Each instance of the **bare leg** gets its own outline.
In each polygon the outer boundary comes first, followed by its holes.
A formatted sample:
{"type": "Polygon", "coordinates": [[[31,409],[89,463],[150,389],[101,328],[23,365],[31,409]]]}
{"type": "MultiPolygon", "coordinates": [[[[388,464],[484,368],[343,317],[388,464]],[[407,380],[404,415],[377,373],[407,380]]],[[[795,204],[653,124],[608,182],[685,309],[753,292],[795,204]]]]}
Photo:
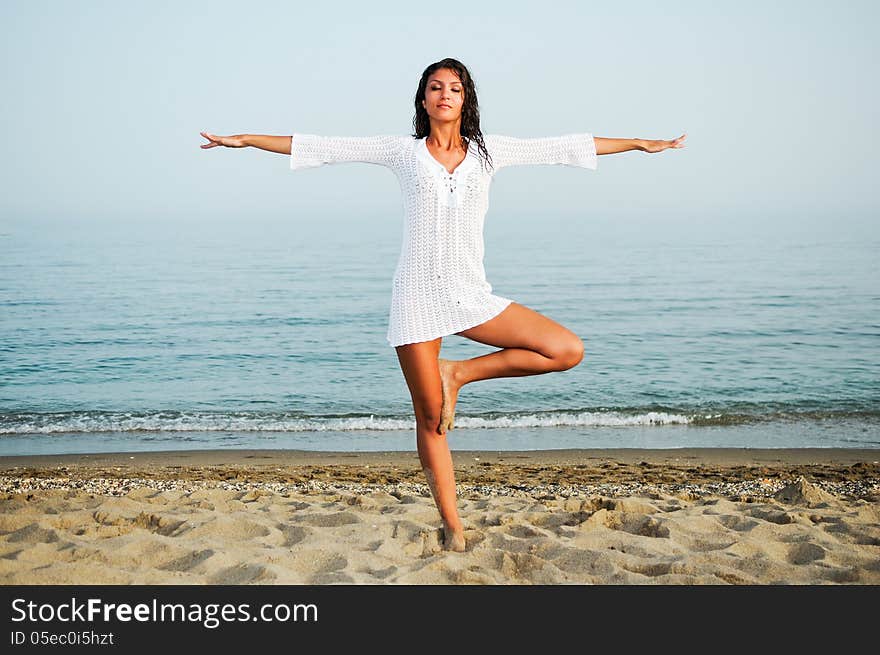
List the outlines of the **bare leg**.
{"type": "Polygon", "coordinates": [[[582,361],[584,349],[580,338],[562,325],[514,301],[498,315],[486,322],[457,334],[488,345],[499,346],[502,350],[465,360],[453,360],[439,359],[443,402],[439,432],[444,433],[453,427],[455,406],[460,388],[468,383],[492,378],[526,376],[570,369],[582,361]]]}
{"type": "MultiPolygon", "coordinates": [[[[423,441],[419,439],[419,453],[425,475],[435,503],[440,511],[443,525],[444,545],[445,549],[461,552],[466,548],[462,525],[457,510],[456,503],[454,473],[450,452],[447,446],[445,454],[440,453],[435,457],[426,449],[422,448],[423,441]],[[449,458],[449,461],[433,468],[424,464],[427,459],[435,462],[449,458]],[[440,471],[443,477],[438,481],[434,470],[440,471]]],[[[439,435],[434,434],[427,437],[425,441],[436,440],[439,435]]],[[[439,436],[439,438],[445,442],[445,436],[439,436]]]]}
{"type": "Polygon", "coordinates": [[[437,431],[442,403],[442,393],[438,359],[442,338],[431,341],[403,345],[396,348],[401,367],[411,393],[416,420],[416,435],[419,458],[435,503],[443,520],[444,547],[450,550],[463,551],[465,546],[462,524],[457,509],[455,481],[452,459],[445,434],[441,435],[437,431]]]}

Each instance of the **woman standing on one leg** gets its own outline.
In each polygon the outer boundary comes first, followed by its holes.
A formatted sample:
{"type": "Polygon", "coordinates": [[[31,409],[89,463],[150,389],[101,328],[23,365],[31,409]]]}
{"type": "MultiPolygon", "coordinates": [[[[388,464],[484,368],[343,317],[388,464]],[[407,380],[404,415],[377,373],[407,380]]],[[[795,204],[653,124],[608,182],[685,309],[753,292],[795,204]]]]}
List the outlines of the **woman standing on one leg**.
{"type": "Polygon", "coordinates": [[[292,171],[346,162],[365,162],[387,167],[397,175],[404,196],[405,238],[394,276],[387,340],[395,350],[411,396],[415,417],[419,459],[442,519],[445,548],[462,551],[466,544],[457,508],[454,472],[445,433],[453,427],[455,405],[460,387],[474,381],[566,370],[578,364],[584,355],[580,337],[552,320],[512,300],[492,293],[483,268],[483,224],[488,205],[489,186],[495,173],[508,165],[557,164],[596,169],[598,155],[637,150],[652,152],[683,147],[684,135],[672,141],[600,138],[587,133],[541,138],[522,138],[482,134],[475,85],[465,65],[449,57],[430,65],[423,73],[415,95],[414,134],[402,136],[330,137],[299,133],[288,136],[254,135],[219,136],[201,132],[211,142],[201,148],[250,146],[289,155],[292,171]],[[442,337],[454,334],[502,349],[460,362],[439,358],[442,337]]]}

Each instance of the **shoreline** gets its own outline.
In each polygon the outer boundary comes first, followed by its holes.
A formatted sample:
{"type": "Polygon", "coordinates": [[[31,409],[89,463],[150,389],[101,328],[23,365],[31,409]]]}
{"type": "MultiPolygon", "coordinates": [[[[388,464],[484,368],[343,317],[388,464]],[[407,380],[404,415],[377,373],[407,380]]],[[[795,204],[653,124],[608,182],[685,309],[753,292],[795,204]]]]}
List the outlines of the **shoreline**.
{"type": "MultiPolygon", "coordinates": [[[[520,450],[452,450],[453,463],[465,465],[476,456],[527,463],[552,464],[570,464],[591,460],[613,459],[625,463],[644,461],[651,463],[669,463],[686,459],[698,459],[711,464],[753,464],[786,462],[793,464],[823,463],[848,464],[863,462],[880,463],[880,448],[732,448],[718,447],[688,448],[619,448],[520,450]]],[[[197,465],[239,464],[252,463],[256,460],[272,459],[284,465],[346,464],[356,460],[358,464],[404,463],[417,458],[416,450],[348,451],[326,451],[291,449],[201,449],[191,450],[126,451],[25,455],[0,455],[0,471],[16,466],[91,464],[117,465],[128,464],[133,458],[144,464],[165,464],[185,462],[197,465]]]]}
{"type": "MultiPolygon", "coordinates": [[[[867,498],[880,490],[880,449],[779,449],[684,448],[678,449],[615,449],[515,451],[453,451],[457,490],[461,493],[544,496],[622,495],[659,492],[698,497],[712,494],[735,498],[767,498],[787,484],[802,479],[840,497],[867,498]]],[[[265,490],[302,493],[336,491],[366,493],[375,489],[429,495],[416,451],[350,452],[287,450],[214,450],[194,451],[130,452],[0,457],[0,492],[12,492],[45,489],[79,489],[101,494],[120,495],[137,488],[193,490],[219,486],[231,490],[265,490]]]]}

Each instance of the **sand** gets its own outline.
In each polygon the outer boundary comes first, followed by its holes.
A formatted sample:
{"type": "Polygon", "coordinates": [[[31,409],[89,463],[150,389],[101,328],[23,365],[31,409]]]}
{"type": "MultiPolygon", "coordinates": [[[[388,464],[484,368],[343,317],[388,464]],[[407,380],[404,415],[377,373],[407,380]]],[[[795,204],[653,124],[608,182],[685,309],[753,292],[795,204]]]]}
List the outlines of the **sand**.
{"type": "Polygon", "coordinates": [[[414,453],[321,453],[297,451],[237,451],[134,453],[0,458],[0,584],[880,584],[880,450],[848,449],[623,449],[454,453],[467,550],[461,553],[442,550],[440,521],[414,453]]]}

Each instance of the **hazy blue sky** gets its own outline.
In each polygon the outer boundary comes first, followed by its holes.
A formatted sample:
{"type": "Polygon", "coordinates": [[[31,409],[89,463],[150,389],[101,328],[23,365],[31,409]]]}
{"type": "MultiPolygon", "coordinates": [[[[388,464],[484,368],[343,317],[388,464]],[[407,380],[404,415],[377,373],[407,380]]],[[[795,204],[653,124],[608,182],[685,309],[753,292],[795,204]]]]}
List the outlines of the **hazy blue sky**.
{"type": "Polygon", "coordinates": [[[209,2],[4,0],[0,6],[4,142],[2,214],[8,218],[74,221],[96,218],[118,221],[312,221],[344,216],[399,224],[400,202],[396,178],[386,169],[358,163],[291,173],[285,156],[252,149],[200,149],[200,129],[222,134],[242,133],[356,135],[411,132],[414,92],[423,68],[446,55],[463,60],[476,79],[484,132],[536,137],[587,130],[597,136],[669,138],[688,132],[687,148],[656,154],[631,152],[600,157],[598,172],[564,167],[529,167],[504,170],[494,182],[490,216],[561,212],[631,221],[730,225],[730,221],[862,224],[874,233],[878,206],[874,146],[877,140],[877,2],[496,2],[209,2]]]}

